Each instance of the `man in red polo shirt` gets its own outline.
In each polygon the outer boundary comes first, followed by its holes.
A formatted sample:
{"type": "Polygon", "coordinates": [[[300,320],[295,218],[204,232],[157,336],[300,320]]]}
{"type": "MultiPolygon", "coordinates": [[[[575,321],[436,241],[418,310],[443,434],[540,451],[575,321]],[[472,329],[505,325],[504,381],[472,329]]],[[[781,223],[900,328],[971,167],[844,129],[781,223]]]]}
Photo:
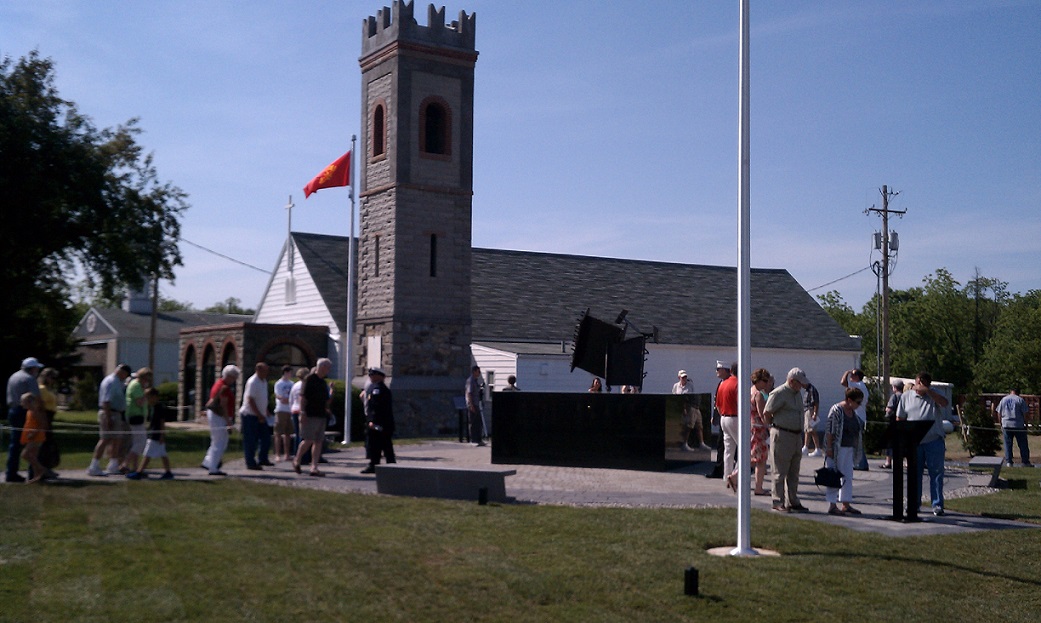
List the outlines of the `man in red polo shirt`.
{"type": "Polygon", "coordinates": [[[729,376],[722,380],[717,389],[716,406],[720,416],[720,428],[723,439],[724,450],[723,467],[724,479],[728,488],[736,490],[736,475],[734,474],[739,435],[738,427],[737,362],[731,364],[729,376]]]}

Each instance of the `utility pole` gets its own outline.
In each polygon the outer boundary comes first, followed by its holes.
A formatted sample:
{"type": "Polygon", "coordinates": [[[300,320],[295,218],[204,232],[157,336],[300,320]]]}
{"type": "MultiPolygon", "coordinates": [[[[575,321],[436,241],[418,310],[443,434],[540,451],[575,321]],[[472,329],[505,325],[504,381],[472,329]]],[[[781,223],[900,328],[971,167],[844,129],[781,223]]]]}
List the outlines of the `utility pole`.
{"type": "Polygon", "coordinates": [[[888,402],[891,389],[890,380],[890,350],[889,327],[889,286],[890,264],[890,253],[896,251],[898,245],[891,246],[891,242],[889,230],[889,214],[903,215],[907,210],[899,211],[889,209],[889,198],[898,196],[899,192],[889,190],[885,184],[881,189],[882,203],[882,209],[872,206],[866,211],[879,213],[882,217],[881,250],[882,257],[881,264],[881,277],[882,281],[881,294],[881,313],[882,353],[880,362],[884,400],[888,402]]]}

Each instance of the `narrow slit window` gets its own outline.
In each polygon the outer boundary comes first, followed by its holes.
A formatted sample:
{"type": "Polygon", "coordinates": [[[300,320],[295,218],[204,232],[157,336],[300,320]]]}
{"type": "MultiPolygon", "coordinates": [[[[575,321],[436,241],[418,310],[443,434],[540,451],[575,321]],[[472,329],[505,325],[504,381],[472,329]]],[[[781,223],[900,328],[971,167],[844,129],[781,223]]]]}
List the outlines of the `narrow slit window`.
{"type": "Polygon", "coordinates": [[[380,272],[380,237],[375,235],[374,240],[374,276],[379,276],[380,272]]]}
{"type": "Polygon", "coordinates": [[[437,277],[437,234],[430,234],[430,277],[437,277]]]}

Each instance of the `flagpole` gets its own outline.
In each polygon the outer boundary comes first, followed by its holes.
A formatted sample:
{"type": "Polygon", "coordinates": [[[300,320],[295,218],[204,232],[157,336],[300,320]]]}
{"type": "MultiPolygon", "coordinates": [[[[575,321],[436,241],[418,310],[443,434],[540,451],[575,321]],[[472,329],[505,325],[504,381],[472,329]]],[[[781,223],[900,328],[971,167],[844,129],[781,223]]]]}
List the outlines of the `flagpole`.
{"type": "Polygon", "coordinates": [[[342,336],[345,355],[344,367],[345,389],[345,427],[342,445],[347,446],[350,442],[350,436],[353,404],[352,393],[353,361],[354,343],[353,339],[354,327],[354,289],[356,269],[355,236],[355,194],[356,178],[354,174],[355,161],[357,160],[356,147],[356,135],[352,135],[352,142],[349,179],[350,183],[350,203],[351,201],[348,253],[347,306],[347,315],[345,331],[342,336]]]}
{"type": "Polygon", "coordinates": [[[738,267],[737,318],[737,329],[739,353],[738,362],[738,415],[739,429],[737,455],[738,459],[738,508],[737,547],[729,553],[733,556],[755,556],[759,553],[750,546],[750,510],[751,506],[750,475],[750,441],[751,431],[750,412],[751,408],[750,395],[744,383],[751,377],[750,330],[750,138],[749,131],[750,121],[749,0],[740,0],[740,31],[739,180],[738,239],[739,263],[738,267]]]}

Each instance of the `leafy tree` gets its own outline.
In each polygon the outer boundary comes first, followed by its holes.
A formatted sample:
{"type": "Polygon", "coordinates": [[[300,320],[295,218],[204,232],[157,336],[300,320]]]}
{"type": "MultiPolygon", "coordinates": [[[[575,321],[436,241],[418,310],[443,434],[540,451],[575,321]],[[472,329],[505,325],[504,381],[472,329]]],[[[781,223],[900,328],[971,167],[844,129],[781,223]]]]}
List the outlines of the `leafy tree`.
{"type": "Polygon", "coordinates": [[[974,369],[977,382],[982,390],[994,393],[1003,393],[1017,386],[1026,394],[1041,394],[1041,290],[1033,290],[1024,295],[1016,295],[1008,302],[996,323],[992,335],[985,345],[982,357],[974,369]]]}
{"type": "Polygon", "coordinates": [[[241,307],[241,300],[235,297],[230,297],[224,301],[216,303],[202,311],[217,313],[250,315],[255,314],[255,310],[241,307]]]}
{"type": "Polygon", "coordinates": [[[890,316],[892,355],[892,369],[896,375],[913,376],[920,370],[929,370],[934,378],[952,383],[959,388],[967,388],[972,381],[971,364],[971,347],[972,319],[967,296],[947,269],[941,268],[923,279],[924,287],[909,290],[906,297],[898,297],[895,306],[892,296],[890,316]]]}
{"type": "Polygon", "coordinates": [[[135,141],[140,131],[134,118],[114,129],[99,129],[70,102],[61,98],[54,85],[54,63],[34,52],[16,61],[7,56],[0,60],[0,195],[4,204],[4,240],[0,250],[0,334],[0,364],[8,371],[29,354],[54,362],[57,355],[70,351],[71,331],[80,316],[71,299],[70,275],[80,274],[107,299],[130,287],[140,287],[152,273],[172,281],[174,267],[182,263],[177,244],[180,232],[179,215],[187,208],[186,195],[177,187],[159,181],[152,159],[135,141]]]}
{"type": "Polygon", "coordinates": [[[1008,283],[997,279],[983,277],[977,267],[973,279],[967,283],[965,290],[967,297],[971,303],[973,319],[971,344],[972,348],[972,362],[974,366],[978,364],[983,354],[984,347],[991,337],[1008,298],[1007,289],[1008,283]],[[991,296],[987,296],[988,291],[991,296]]]}
{"type": "Polygon", "coordinates": [[[158,305],[158,311],[162,312],[183,311],[192,311],[195,309],[190,301],[180,301],[164,297],[160,294],[158,305]]]}
{"type": "Polygon", "coordinates": [[[843,296],[837,291],[833,290],[817,296],[818,301],[821,306],[845,331],[851,335],[858,335],[859,317],[850,305],[844,301],[843,296]]]}

